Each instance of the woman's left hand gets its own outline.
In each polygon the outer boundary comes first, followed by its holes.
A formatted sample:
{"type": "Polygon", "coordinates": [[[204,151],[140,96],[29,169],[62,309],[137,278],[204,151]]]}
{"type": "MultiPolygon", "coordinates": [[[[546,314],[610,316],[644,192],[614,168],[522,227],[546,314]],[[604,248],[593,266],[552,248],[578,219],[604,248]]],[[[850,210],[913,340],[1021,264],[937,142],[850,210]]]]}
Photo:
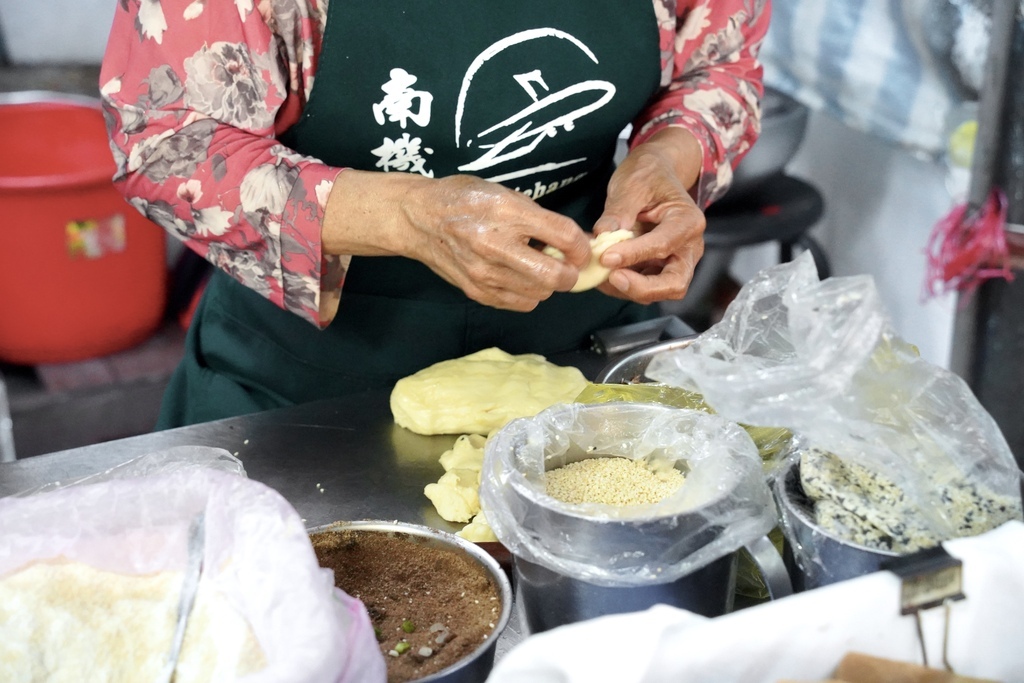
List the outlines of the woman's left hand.
{"type": "Polygon", "coordinates": [[[670,127],[660,131],[631,151],[615,171],[609,183],[604,213],[593,228],[596,234],[618,229],[631,229],[638,237],[613,245],[602,255],[601,264],[613,270],[608,279],[599,289],[605,294],[645,304],[684,297],[704,248],[703,237],[706,219],[688,191],[695,183],[701,168],[702,150],[695,137],[684,128],[670,127]]]}

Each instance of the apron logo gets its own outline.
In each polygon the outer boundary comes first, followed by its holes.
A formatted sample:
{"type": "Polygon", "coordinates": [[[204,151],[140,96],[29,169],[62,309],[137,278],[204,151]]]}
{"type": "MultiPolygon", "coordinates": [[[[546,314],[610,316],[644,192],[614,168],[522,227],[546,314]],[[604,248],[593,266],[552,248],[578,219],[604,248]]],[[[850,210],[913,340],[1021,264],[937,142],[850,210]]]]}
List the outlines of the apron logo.
{"type": "MultiPolygon", "coordinates": [[[[543,140],[555,137],[559,128],[567,131],[572,130],[577,120],[601,108],[615,96],[616,88],[611,82],[603,80],[587,80],[572,84],[552,93],[544,80],[541,68],[511,76],[529,96],[531,103],[521,110],[466,139],[466,148],[476,143],[478,148],[486,150],[476,160],[459,166],[459,170],[469,172],[485,170],[532,153],[543,140]]],[[[540,28],[520,32],[496,42],[476,57],[464,76],[457,104],[455,125],[456,145],[462,146],[462,126],[464,113],[474,77],[486,62],[507,49],[535,40],[551,39],[569,41],[595,64],[599,63],[593,52],[574,36],[554,28],[540,28]]],[[[587,156],[574,159],[552,162],[489,177],[491,181],[500,182],[573,165],[587,160],[587,156]]]]}
{"type": "MultiPolygon", "coordinates": [[[[372,105],[375,121],[382,126],[387,122],[398,122],[404,130],[409,121],[420,127],[429,126],[433,95],[426,91],[411,89],[417,78],[399,67],[390,71],[390,80],[381,87],[386,96],[379,102],[372,105]],[[418,105],[413,111],[414,104],[418,105]]],[[[374,165],[386,172],[392,170],[415,172],[427,177],[433,177],[433,172],[425,168],[426,159],[422,154],[433,154],[433,149],[423,146],[421,137],[413,137],[407,132],[396,138],[384,137],[382,145],[370,151],[379,159],[374,165]]]]}
{"type": "Polygon", "coordinates": [[[399,122],[404,130],[407,125],[407,121],[411,119],[417,126],[424,127],[429,125],[433,95],[426,91],[413,90],[411,87],[418,79],[401,68],[396,68],[389,71],[391,79],[380,88],[386,93],[382,101],[372,106],[374,117],[379,125],[385,125],[385,114],[388,121],[399,122]],[[411,106],[418,100],[418,108],[414,113],[411,106]]]}
{"type": "MultiPolygon", "coordinates": [[[[505,118],[463,138],[463,121],[474,78],[487,62],[508,49],[536,40],[568,41],[595,65],[599,63],[593,52],[574,36],[554,28],[539,28],[516,33],[492,44],[473,60],[462,81],[455,112],[455,146],[481,150],[477,158],[458,167],[458,171],[475,173],[488,170],[533,153],[545,139],[554,138],[560,130],[572,131],[578,120],[601,108],[615,96],[616,87],[607,80],[582,80],[552,92],[540,68],[510,75],[512,79],[527,95],[530,103],[505,118]]],[[[397,123],[404,130],[411,124],[423,128],[430,124],[433,95],[429,91],[413,89],[418,78],[400,67],[389,71],[390,79],[380,87],[385,96],[371,107],[374,119],[381,126],[397,123]]],[[[414,172],[431,178],[435,174],[427,167],[428,157],[434,152],[417,136],[404,131],[400,136],[383,138],[382,145],[370,151],[378,158],[374,165],[386,172],[392,170],[414,172]]],[[[575,165],[588,160],[583,157],[548,162],[485,177],[489,181],[502,182],[575,165]]],[[[546,186],[539,183],[523,192],[537,198],[582,178],[586,172],[579,172],[546,186]]]]}

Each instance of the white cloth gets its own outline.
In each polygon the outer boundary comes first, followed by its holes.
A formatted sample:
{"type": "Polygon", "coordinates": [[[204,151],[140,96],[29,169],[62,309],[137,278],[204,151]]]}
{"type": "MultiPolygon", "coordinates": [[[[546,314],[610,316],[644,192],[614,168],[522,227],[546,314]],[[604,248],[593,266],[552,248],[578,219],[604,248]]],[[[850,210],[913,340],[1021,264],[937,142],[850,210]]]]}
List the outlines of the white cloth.
{"type": "Polygon", "coordinates": [[[964,96],[952,83],[953,68],[926,48],[929,13],[935,11],[933,0],[773,0],[771,25],[761,52],[766,84],[788,94],[812,109],[826,112],[851,127],[900,144],[934,159],[943,153],[946,145],[947,117],[964,96]]]}
{"type": "MultiPolygon", "coordinates": [[[[787,678],[810,681],[828,678],[844,654],[851,651],[920,664],[921,658],[914,617],[899,615],[899,579],[890,572],[881,572],[807,592],[710,620],[679,609],[659,605],[644,612],[596,618],[529,637],[498,661],[487,683],[591,683],[602,681],[626,683],[772,683],[787,678]]],[[[948,661],[958,673],[1013,683],[1024,680],[1024,527],[1021,522],[1011,522],[980,536],[945,542],[948,553],[963,560],[964,599],[951,605],[948,661]]],[[[921,613],[930,666],[941,666],[944,609],[938,608],[921,613]]]]}

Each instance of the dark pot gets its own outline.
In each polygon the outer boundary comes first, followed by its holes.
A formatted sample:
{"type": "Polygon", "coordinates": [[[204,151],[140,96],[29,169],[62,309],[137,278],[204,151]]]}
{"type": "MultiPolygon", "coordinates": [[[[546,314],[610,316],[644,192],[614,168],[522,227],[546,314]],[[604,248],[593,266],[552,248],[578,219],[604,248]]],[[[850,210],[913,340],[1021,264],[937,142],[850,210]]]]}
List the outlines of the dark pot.
{"type": "Polygon", "coordinates": [[[786,94],[771,88],[766,88],[762,103],[761,133],[758,140],[735,170],[732,185],[723,199],[730,201],[740,199],[759,187],[766,180],[781,172],[796,154],[803,139],[809,115],[808,108],[786,94]]]}

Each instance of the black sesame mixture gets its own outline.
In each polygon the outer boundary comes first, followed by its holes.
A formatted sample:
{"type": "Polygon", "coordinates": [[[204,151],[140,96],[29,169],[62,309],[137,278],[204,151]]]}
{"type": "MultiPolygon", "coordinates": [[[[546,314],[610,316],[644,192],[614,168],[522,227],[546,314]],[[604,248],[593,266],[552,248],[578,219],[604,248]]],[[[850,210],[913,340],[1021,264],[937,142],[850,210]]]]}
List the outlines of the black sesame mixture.
{"type": "MultiPolygon", "coordinates": [[[[800,468],[801,484],[807,496],[815,502],[815,523],[825,530],[862,546],[901,553],[907,553],[934,546],[946,539],[938,535],[922,512],[897,484],[878,473],[856,464],[844,462],[834,455],[817,449],[809,449],[801,453],[800,468]]],[[[1021,500],[996,494],[964,479],[958,479],[934,485],[938,500],[944,504],[940,513],[951,525],[954,537],[972,536],[994,528],[1006,521],[1022,518],[1021,500]]]]}

